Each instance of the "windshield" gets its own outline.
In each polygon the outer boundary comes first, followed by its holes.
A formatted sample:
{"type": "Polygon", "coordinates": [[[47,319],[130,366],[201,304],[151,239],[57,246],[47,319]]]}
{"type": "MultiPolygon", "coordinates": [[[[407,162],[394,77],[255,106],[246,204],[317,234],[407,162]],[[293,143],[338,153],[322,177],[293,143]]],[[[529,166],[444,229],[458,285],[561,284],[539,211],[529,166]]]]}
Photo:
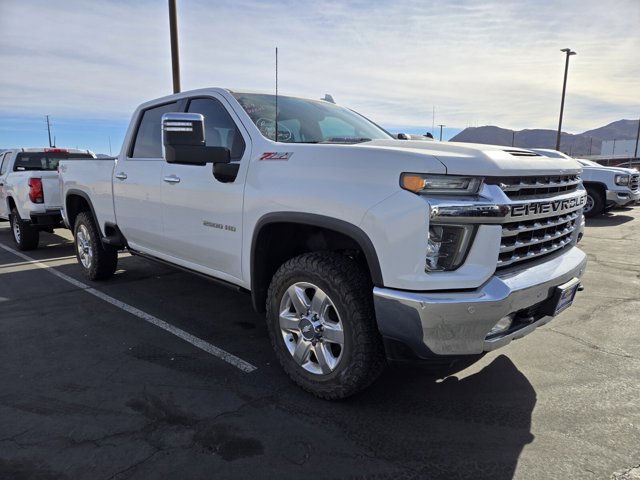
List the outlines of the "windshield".
{"type": "Polygon", "coordinates": [[[63,159],[72,159],[81,158],[90,159],[95,158],[89,153],[77,153],[55,152],[22,152],[17,155],[14,167],[14,171],[56,171],[60,160],[63,159]]]}
{"type": "MultiPolygon", "coordinates": [[[[304,99],[292,97],[277,96],[278,114],[277,141],[289,143],[359,143],[377,139],[393,139],[385,131],[360,115],[350,110],[325,101],[304,99]]],[[[232,93],[265,138],[275,140],[276,95],[266,94],[232,93]]]]}

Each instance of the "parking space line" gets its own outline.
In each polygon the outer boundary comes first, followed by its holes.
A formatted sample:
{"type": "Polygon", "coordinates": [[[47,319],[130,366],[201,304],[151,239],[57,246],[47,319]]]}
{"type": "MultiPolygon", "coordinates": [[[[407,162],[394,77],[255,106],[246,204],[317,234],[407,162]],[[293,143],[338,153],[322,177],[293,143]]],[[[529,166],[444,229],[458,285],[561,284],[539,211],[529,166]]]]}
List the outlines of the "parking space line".
{"type": "Polygon", "coordinates": [[[222,360],[247,373],[251,373],[257,369],[254,365],[201,339],[154,316],[116,299],[85,284],[65,274],[58,271],[54,268],[0,243],[0,247],[9,252],[38,267],[100,299],[156,326],[178,337],[196,347],[222,360]]]}

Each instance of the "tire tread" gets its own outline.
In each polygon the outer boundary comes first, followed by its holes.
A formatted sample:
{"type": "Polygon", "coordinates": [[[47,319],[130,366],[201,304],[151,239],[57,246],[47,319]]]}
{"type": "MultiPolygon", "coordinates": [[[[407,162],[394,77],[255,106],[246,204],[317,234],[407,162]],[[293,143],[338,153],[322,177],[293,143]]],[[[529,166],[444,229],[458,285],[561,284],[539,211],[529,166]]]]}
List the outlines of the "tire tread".
{"type": "Polygon", "coordinates": [[[313,381],[299,371],[299,367],[293,362],[288,351],[277,343],[282,341],[279,337],[278,318],[267,318],[271,342],[281,364],[293,381],[307,391],[321,398],[328,399],[339,399],[348,397],[362,390],[375,381],[382,372],[386,363],[381,339],[376,325],[371,292],[372,286],[368,278],[354,261],[343,255],[332,252],[314,252],[301,255],[284,263],[273,277],[267,297],[267,316],[271,315],[278,310],[280,299],[276,292],[282,288],[283,282],[310,271],[329,282],[339,297],[346,299],[339,307],[342,321],[350,322],[354,333],[351,363],[335,381],[313,381]]]}

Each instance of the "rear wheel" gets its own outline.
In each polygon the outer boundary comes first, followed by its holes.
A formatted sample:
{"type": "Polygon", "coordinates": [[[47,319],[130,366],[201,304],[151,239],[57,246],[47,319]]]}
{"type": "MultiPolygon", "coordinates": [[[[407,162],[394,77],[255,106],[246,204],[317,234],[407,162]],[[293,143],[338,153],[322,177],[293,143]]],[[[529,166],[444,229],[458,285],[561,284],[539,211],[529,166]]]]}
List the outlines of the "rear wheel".
{"type": "Polygon", "coordinates": [[[76,219],[74,230],[74,240],[77,259],[86,277],[91,280],[98,280],[110,277],[115,271],[117,267],[117,250],[110,246],[103,244],[100,238],[100,234],[91,214],[88,212],[81,212],[76,219]]]}
{"type": "Polygon", "coordinates": [[[602,214],[604,211],[605,204],[604,203],[604,199],[602,193],[598,190],[591,187],[587,187],[587,201],[584,208],[583,212],[586,218],[590,218],[602,214]]]}
{"type": "Polygon", "coordinates": [[[39,239],[39,231],[28,223],[23,221],[20,217],[16,208],[14,207],[11,211],[10,222],[14,241],[18,249],[23,251],[36,249],[38,247],[39,239]]]}
{"type": "Polygon", "coordinates": [[[359,267],[347,257],[332,253],[308,253],[290,260],[283,264],[274,276],[269,289],[267,304],[267,321],[272,344],[279,360],[287,374],[302,388],[319,397],[329,399],[345,398],[365,388],[379,376],[385,365],[382,343],[376,325],[369,282],[359,267]]]}

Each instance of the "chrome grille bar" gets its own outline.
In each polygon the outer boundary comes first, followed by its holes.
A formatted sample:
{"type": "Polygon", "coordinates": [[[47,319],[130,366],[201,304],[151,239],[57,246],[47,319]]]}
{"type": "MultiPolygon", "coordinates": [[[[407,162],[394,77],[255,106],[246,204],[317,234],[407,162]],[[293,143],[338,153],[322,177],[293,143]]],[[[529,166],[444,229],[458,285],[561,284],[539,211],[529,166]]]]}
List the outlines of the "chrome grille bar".
{"type": "Polygon", "coordinates": [[[556,181],[551,180],[547,181],[540,181],[539,179],[535,178],[529,182],[523,178],[519,183],[507,184],[502,183],[501,187],[504,192],[513,192],[531,188],[554,188],[559,187],[574,186],[578,185],[582,180],[578,177],[571,178],[567,177],[568,178],[561,178],[556,181]]]}
{"type": "Polygon", "coordinates": [[[502,232],[502,238],[516,236],[523,232],[533,231],[545,228],[558,226],[577,219],[579,216],[579,212],[574,212],[570,214],[557,217],[548,218],[546,221],[524,222],[516,224],[508,224],[503,227],[502,232]]]}

